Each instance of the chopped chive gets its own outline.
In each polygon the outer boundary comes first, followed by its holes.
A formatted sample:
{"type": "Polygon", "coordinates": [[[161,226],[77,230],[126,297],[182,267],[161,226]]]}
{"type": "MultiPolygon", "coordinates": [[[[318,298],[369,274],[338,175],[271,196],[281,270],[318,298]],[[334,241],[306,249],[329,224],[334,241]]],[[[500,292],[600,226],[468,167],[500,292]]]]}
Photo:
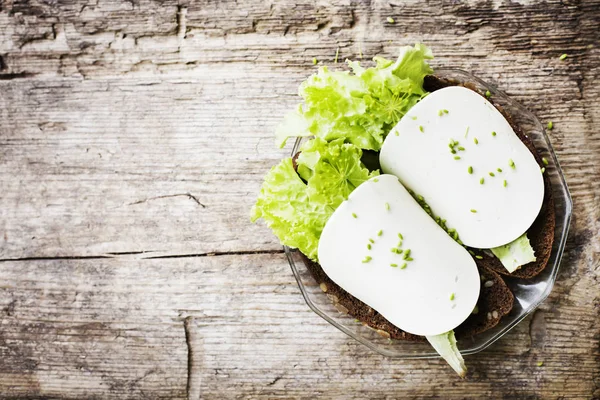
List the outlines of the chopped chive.
{"type": "Polygon", "coordinates": [[[406,261],[413,261],[413,258],[412,257],[408,257],[407,259],[406,257],[406,261]]]}
{"type": "Polygon", "coordinates": [[[419,128],[420,132],[424,132],[424,129],[422,125],[420,125],[419,128]]]}
{"type": "Polygon", "coordinates": [[[468,125],[465,132],[465,138],[466,138],[469,132],[470,127],[468,125]]]}
{"type": "Polygon", "coordinates": [[[465,151],[465,148],[461,146],[459,146],[458,149],[460,151],[465,151]]]}
{"type": "Polygon", "coordinates": [[[441,110],[444,112],[442,113],[448,114],[448,110],[446,109],[441,110]]]}
{"type": "Polygon", "coordinates": [[[442,116],[443,115],[443,111],[441,110],[438,111],[438,116],[442,116]]]}
{"type": "Polygon", "coordinates": [[[542,159],[543,164],[547,166],[549,163],[548,161],[545,157],[543,158],[542,159]]]}
{"type": "Polygon", "coordinates": [[[475,258],[480,259],[480,260],[484,258],[480,255],[476,255],[475,258]]]}
{"type": "Polygon", "coordinates": [[[405,269],[407,267],[407,263],[403,263],[400,268],[403,269],[405,269]]]}
{"type": "Polygon", "coordinates": [[[471,255],[475,255],[475,254],[472,250],[468,250],[468,251],[471,255]]]}
{"type": "Polygon", "coordinates": [[[380,180],[378,178],[374,178],[373,181],[373,182],[377,182],[380,180]]]}
{"type": "Polygon", "coordinates": [[[371,243],[367,244],[367,249],[370,250],[372,249],[372,245],[370,244],[371,243]]]}
{"type": "Polygon", "coordinates": [[[362,262],[365,263],[367,263],[372,260],[372,257],[370,256],[366,256],[362,262]]]}
{"type": "Polygon", "coordinates": [[[564,60],[569,56],[566,54],[562,54],[559,58],[559,60],[563,61],[564,60]]]}
{"type": "Polygon", "coordinates": [[[497,168],[497,171],[501,173],[502,172],[503,172],[501,168],[497,168]]]}
{"type": "Polygon", "coordinates": [[[474,167],[470,166],[468,168],[468,173],[471,174],[473,173],[473,168],[474,167]]]}
{"type": "Polygon", "coordinates": [[[391,267],[397,267],[399,266],[395,263],[390,264],[391,267]]]}
{"type": "Polygon", "coordinates": [[[390,206],[389,203],[386,202],[385,205],[386,210],[390,210],[390,206]]]}
{"type": "Polygon", "coordinates": [[[456,154],[456,151],[453,149],[452,149],[449,151],[453,154],[456,154]]]}
{"type": "Polygon", "coordinates": [[[491,177],[495,177],[495,174],[493,172],[489,172],[489,174],[491,177]]]}
{"type": "Polygon", "coordinates": [[[482,177],[479,182],[481,183],[479,184],[484,184],[484,178],[482,177]]]}
{"type": "Polygon", "coordinates": [[[398,233],[398,237],[403,240],[403,235],[400,233],[398,233]]]}
{"type": "Polygon", "coordinates": [[[411,252],[411,249],[406,249],[404,252],[405,255],[409,256],[411,252]]]}
{"type": "Polygon", "coordinates": [[[412,120],[416,120],[417,118],[417,116],[412,116],[411,118],[412,120]]]}
{"type": "Polygon", "coordinates": [[[546,170],[545,167],[542,167],[541,170],[542,175],[545,171],[546,170]]]}
{"type": "Polygon", "coordinates": [[[383,232],[382,230],[379,230],[377,234],[377,236],[381,236],[383,232]]]}
{"type": "Polygon", "coordinates": [[[496,132],[494,131],[491,132],[492,136],[496,137],[494,136],[496,136],[496,132]]]}
{"type": "Polygon", "coordinates": [[[535,364],[539,367],[543,366],[543,361],[540,361],[535,364]]]}
{"type": "Polygon", "coordinates": [[[552,130],[553,128],[553,123],[554,122],[550,121],[547,124],[547,128],[548,130],[552,130]]]}
{"type": "Polygon", "coordinates": [[[387,22],[391,24],[394,24],[395,22],[395,20],[391,17],[387,17],[387,22]]]}
{"type": "Polygon", "coordinates": [[[338,60],[339,52],[339,48],[340,50],[339,45],[336,50],[335,59],[334,58],[334,63],[337,64],[338,60]]]}
{"type": "Polygon", "coordinates": [[[513,160],[511,159],[509,159],[509,166],[514,169],[515,168],[515,164],[513,160]]]}
{"type": "Polygon", "coordinates": [[[358,218],[357,217],[356,213],[352,213],[352,217],[354,218],[358,218]]]}
{"type": "Polygon", "coordinates": [[[507,187],[507,182],[505,179],[503,182],[503,186],[506,187],[507,187]]]}
{"type": "Polygon", "coordinates": [[[451,301],[455,299],[455,293],[451,293],[449,297],[449,298],[451,301]]]}
{"type": "Polygon", "coordinates": [[[371,238],[368,239],[370,243],[374,244],[375,243],[373,239],[371,238]]]}
{"type": "Polygon", "coordinates": [[[490,98],[491,96],[491,92],[488,90],[486,90],[485,94],[486,98],[490,98]]]}
{"type": "Polygon", "coordinates": [[[462,158],[459,156],[454,156],[455,161],[456,160],[460,160],[462,158]]]}
{"type": "Polygon", "coordinates": [[[477,211],[478,210],[474,209],[469,210],[473,213],[477,213],[477,211]]]}
{"type": "Polygon", "coordinates": [[[316,65],[318,62],[317,58],[313,58],[312,61],[313,65],[316,65]]]}
{"type": "Polygon", "coordinates": [[[397,131],[395,131],[395,136],[399,136],[399,132],[397,131]]]}
{"type": "Polygon", "coordinates": [[[417,195],[417,199],[420,201],[424,201],[424,197],[421,195],[417,195]]]}
{"type": "Polygon", "coordinates": [[[476,138],[474,138],[474,142],[477,146],[478,142],[478,139],[476,138]]]}

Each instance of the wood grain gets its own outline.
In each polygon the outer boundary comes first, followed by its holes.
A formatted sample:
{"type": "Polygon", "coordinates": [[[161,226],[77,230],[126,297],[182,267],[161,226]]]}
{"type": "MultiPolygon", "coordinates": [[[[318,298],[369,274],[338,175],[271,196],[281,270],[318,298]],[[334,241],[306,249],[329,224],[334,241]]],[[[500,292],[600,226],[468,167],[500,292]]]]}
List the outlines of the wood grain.
{"type": "Polygon", "coordinates": [[[183,1],[38,1],[0,0],[0,398],[399,398],[600,398],[600,85],[600,1],[507,2],[503,1],[363,2],[347,0],[319,2],[183,1]],[[574,220],[557,284],[542,308],[485,352],[466,358],[472,375],[460,382],[442,361],[397,360],[381,357],[344,336],[309,310],[302,299],[277,242],[264,226],[251,224],[247,217],[265,172],[290,150],[274,146],[273,132],[282,115],[298,102],[297,85],[315,70],[311,59],[340,68],[344,58],[394,57],[399,45],[425,41],[435,52],[434,67],[449,66],[466,69],[497,86],[555,127],[549,134],[574,198],[574,220]],[[338,47],[340,63],[333,65],[338,47]]]}

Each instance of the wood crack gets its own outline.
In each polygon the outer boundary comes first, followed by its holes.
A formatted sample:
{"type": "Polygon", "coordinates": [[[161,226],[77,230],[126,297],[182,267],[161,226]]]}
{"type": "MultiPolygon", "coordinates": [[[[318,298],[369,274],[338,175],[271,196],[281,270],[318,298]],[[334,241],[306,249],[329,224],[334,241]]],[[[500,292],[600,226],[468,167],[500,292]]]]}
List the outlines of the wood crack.
{"type": "Polygon", "coordinates": [[[143,259],[158,259],[181,258],[185,258],[208,257],[219,256],[242,255],[247,255],[270,254],[283,254],[285,250],[252,250],[248,251],[234,251],[214,252],[191,254],[171,255],[157,256],[147,257],[143,259]]]}
{"type": "Polygon", "coordinates": [[[192,200],[197,204],[203,208],[206,208],[206,205],[200,202],[200,200],[194,195],[188,192],[189,193],[181,193],[165,195],[157,196],[144,199],[129,203],[126,204],[129,205],[135,205],[144,203],[152,200],[168,198],[185,196],[192,200]]]}

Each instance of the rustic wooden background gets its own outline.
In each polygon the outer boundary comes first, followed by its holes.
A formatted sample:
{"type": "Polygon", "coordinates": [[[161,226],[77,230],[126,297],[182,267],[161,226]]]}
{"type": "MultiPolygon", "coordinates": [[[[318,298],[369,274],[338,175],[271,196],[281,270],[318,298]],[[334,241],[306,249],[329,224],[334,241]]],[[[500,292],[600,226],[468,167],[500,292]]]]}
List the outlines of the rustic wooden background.
{"type": "Polygon", "coordinates": [[[596,1],[418,1],[239,1],[0,0],[0,398],[89,398],[341,398],[600,398],[600,2],[596,1]],[[339,59],[395,55],[399,45],[425,41],[435,52],[434,66],[461,67],[491,81],[555,127],[550,133],[574,199],[575,215],[557,286],[539,311],[482,354],[466,357],[471,373],[463,382],[440,360],[411,361],[383,358],[351,340],[312,313],[303,301],[279,244],[264,226],[250,224],[248,214],[266,170],[290,151],[274,147],[273,132],[282,115],[297,103],[297,84],[315,70],[312,58],[331,65],[339,47],[339,59]]]}

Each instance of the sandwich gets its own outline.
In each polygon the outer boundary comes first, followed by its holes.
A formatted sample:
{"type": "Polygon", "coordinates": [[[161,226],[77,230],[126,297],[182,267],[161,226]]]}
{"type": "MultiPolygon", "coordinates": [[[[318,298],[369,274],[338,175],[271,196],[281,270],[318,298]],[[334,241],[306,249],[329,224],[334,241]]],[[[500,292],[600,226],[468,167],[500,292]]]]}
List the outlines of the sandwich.
{"type": "Polygon", "coordinates": [[[303,101],[296,110],[286,115],[275,133],[281,147],[289,137],[309,137],[298,153],[269,170],[252,211],[252,221],[263,219],[283,244],[299,250],[316,282],[340,305],[340,309],[393,340],[428,341],[462,378],[467,370],[456,343],[460,339],[475,336],[497,325],[512,310],[514,297],[502,276],[529,279],[543,271],[551,254],[555,220],[552,193],[545,169],[548,162],[537,154],[532,142],[504,110],[495,104],[489,93],[481,93],[468,83],[439,78],[428,64],[433,55],[424,44],[402,47],[397,61],[374,57],[375,66],[366,69],[357,62],[348,61],[350,71],[332,71],[323,66],[299,86],[303,101]]]}

